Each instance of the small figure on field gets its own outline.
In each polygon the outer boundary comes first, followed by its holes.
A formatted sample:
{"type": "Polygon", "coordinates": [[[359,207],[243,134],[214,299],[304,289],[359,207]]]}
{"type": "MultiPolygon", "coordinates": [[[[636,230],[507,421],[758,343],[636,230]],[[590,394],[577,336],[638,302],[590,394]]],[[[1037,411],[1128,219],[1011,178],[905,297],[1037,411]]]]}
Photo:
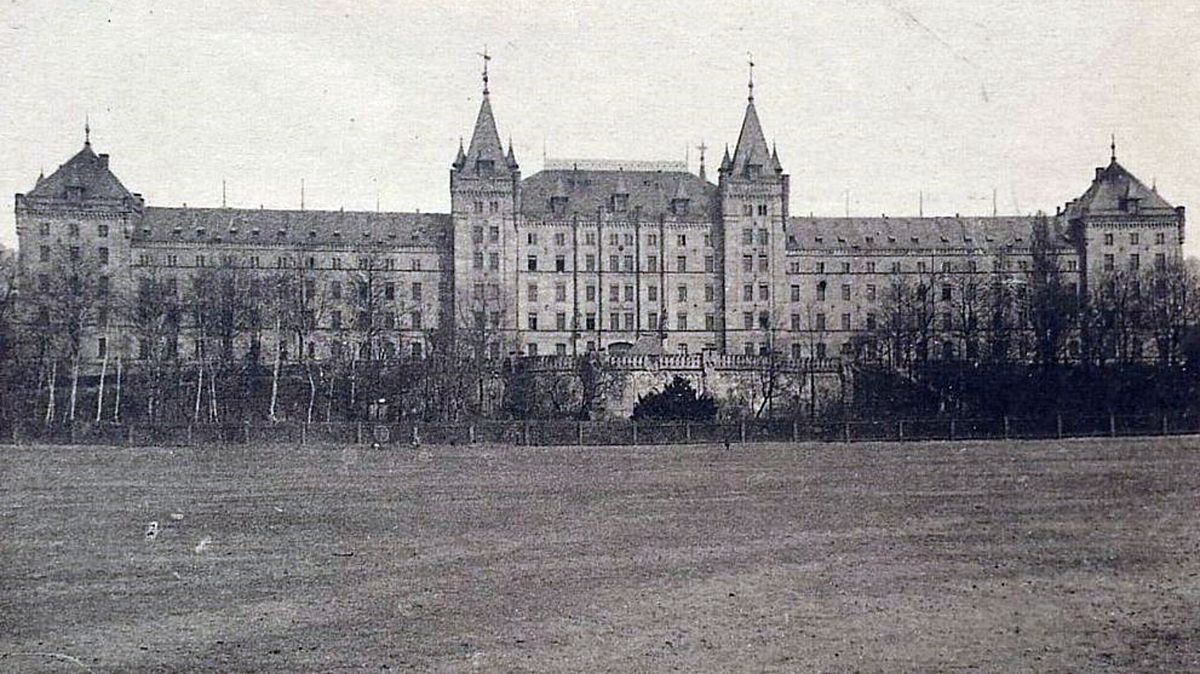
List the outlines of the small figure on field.
{"type": "Polygon", "coordinates": [[[151,541],[155,540],[159,530],[159,525],[157,521],[150,521],[145,529],[145,536],[146,540],[151,541]]]}
{"type": "Polygon", "coordinates": [[[410,446],[415,449],[421,447],[421,441],[418,427],[414,424],[412,431],[412,436],[410,442],[410,446]]]}

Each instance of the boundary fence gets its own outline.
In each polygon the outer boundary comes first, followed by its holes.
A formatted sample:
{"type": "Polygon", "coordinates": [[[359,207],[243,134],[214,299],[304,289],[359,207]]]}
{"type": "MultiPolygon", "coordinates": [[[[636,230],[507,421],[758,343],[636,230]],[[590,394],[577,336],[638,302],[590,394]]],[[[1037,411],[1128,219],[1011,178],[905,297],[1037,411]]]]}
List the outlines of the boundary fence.
{"type": "Polygon", "coordinates": [[[823,441],[836,442],[1037,439],[1092,437],[1121,437],[1199,434],[1200,416],[1181,413],[1119,415],[968,418],[948,417],[913,419],[819,421],[780,419],[705,423],[699,422],[648,423],[625,420],[583,421],[479,421],[459,424],[423,423],[347,422],[343,423],[243,422],[196,424],[81,423],[50,426],[29,422],[0,426],[0,442],[15,444],[52,444],[144,446],[253,445],[257,444],[406,446],[411,445],[506,444],[520,446],[580,445],[584,446],[823,441]]]}

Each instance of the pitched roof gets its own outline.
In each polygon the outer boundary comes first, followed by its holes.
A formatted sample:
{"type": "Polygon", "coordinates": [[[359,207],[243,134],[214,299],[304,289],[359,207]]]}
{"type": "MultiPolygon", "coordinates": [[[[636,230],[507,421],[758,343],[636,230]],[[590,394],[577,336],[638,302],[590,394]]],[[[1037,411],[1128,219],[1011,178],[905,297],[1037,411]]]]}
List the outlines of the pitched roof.
{"type": "Polygon", "coordinates": [[[1138,213],[1174,213],[1174,208],[1154,190],[1149,188],[1118,163],[1115,156],[1107,167],[1098,168],[1094,180],[1086,192],[1068,206],[1068,212],[1072,215],[1078,215],[1083,213],[1104,214],[1129,213],[1130,201],[1136,202],[1138,213]]]}
{"type": "MultiPolygon", "coordinates": [[[[1043,216],[999,216],[995,217],[879,217],[875,218],[813,217],[790,217],[787,224],[788,250],[855,249],[859,251],[881,250],[962,249],[992,251],[1027,248],[1032,244],[1035,226],[1043,216]]],[[[1070,242],[1054,217],[1045,217],[1050,230],[1050,244],[1057,247],[1066,247],[1070,242]]]]}
{"type": "Polygon", "coordinates": [[[507,175],[511,169],[500,139],[490,102],[490,97],[485,93],[478,115],[466,155],[465,163],[459,170],[468,175],[472,175],[476,173],[477,161],[490,161],[492,165],[491,175],[507,175]]]}
{"type": "Polygon", "coordinates": [[[108,155],[98,155],[93,152],[90,143],[85,143],[84,147],[48,177],[39,180],[34,188],[24,196],[28,198],[67,198],[67,188],[82,188],[82,198],[122,199],[134,197],[108,168],[108,155]]]}
{"type": "Polygon", "coordinates": [[[278,210],[223,208],[175,208],[147,207],[140,226],[134,232],[134,240],[154,242],[227,242],[327,246],[434,246],[446,243],[450,228],[451,219],[449,214],[348,211],[278,210]]]}
{"type": "Polygon", "coordinates": [[[770,152],[761,127],[753,100],[749,100],[742,126],[732,160],[732,169],[736,175],[745,172],[746,166],[752,164],[758,165],[765,168],[773,166],[770,152]]]}
{"type": "Polygon", "coordinates": [[[550,197],[555,196],[567,196],[567,213],[578,213],[584,217],[593,217],[599,210],[609,214],[613,210],[612,195],[617,194],[628,194],[626,212],[631,214],[640,206],[642,220],[656,219],[660,216],[680,217],[671,214],[671,198],[688,198],[689,212],[685,219],[715,221],[719,216],[717,187],[688,172],[659,171],[565,170],[546,170],[522,180],[522,213],[532,217],[543,217],[550,214],[550,197]],[[682,192],[686,197],[675,197],[682,192]]]}

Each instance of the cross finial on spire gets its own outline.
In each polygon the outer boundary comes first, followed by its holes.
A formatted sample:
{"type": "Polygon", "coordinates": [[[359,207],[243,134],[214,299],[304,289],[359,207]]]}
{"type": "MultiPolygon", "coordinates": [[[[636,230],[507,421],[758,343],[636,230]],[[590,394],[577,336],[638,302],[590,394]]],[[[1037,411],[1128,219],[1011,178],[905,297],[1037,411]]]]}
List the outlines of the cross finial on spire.
{"type": "Polygon", "coordinates": [[[486,96],[490,94],[489,87],[489,78],[488,67],[491,57],[485,44],[483,52],[478,54],[482,58],[483,62],[482,81],[483,79],[483,94],[486,96]]]}
{"type": "Polygon", "coordinates": [[[85,145],[90,147],[90,117],[85,114],[85,145]]]}
{"type": "Polygon", "coordinates": [[[753,91],[754,87],[753,74],[754,65],[753,57],[751,52],[747,52],[749,72],[748,85],[748,102],[754,102],[754,95],[753,91]]]}
{"type": "Polygon", "coordinates": [[[699,154],[699,175],[701,179],[706,179],[705,155],[706,151],[709,147],[702,139],[700,143],[697,147],[699,154]]]}
{"type": "Polygon", "coordinates": [[[1111,151],[1111,159],[1114,163],[1116,160],[1116,151],[1115,134],[1112,134],[1111,139],[1110,147],[1111,151]]]}

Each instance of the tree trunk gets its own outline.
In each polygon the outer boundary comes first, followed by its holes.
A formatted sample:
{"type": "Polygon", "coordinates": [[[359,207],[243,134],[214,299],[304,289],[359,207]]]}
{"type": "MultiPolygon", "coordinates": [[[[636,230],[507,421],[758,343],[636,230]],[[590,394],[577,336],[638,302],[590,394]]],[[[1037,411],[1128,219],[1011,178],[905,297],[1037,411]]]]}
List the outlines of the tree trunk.
{"type": "Polygon", "coordinates": [[[277,318],[276,333],[277,341],[275,351],[275,356],[273,365],[271,391],[268,419],[273,423],[277,421],[276,410],[278,395],[278,384],[281,365],[282,339],[282,333],[279,321],[277,318]]]}
{"type": "Polygon", "coordinates": [[[57,374],[57,360],[51,362],[51,366],[49,376],[47,381],[48,391],[48,400],[45,417],[45,424],[48,425],[53,421],[55,412],[55,400],[56,396],[55,385],[57,374]]]}
{"type": "Polygon", "coordinates": [[[313,420],[313,415],[316,393],[316,384],[310,366],[306,365],[305,367],[310,389],[310,395],[307,410],[306,420],[308,424],[311,424],[313,420]]]}
{"type": "Polygon", "coordinates": [[[210,371],[209,382],[209,392],[210,390],[209,404],[210,420],[215,423],[218,423],[217,402],[217,398],[215,384],[216,377],[214,372],[210,371]]]}
{"type": "Polygon", "coordinates": [[[102,420],[105,385],[105,380],[107,372],[108,358],[108,348],[106,348],[102,359],[101,370],[98,388],[98,395],[95,421],[98,423],[102,420]]]}
{"type": "Polygon", "coordinates": [[[196,387],[196,394],[194,403],[193,418],[193,423],[198,423],[203,390],[204,370],[202,363],[198,368],[198,371],[196,387]]]}
{"type": "Polygon", "coordinates": [[[116,387],[113,414],[113,421],[119,423],[120,421],[120,412],[122,388],[122,359],[118,356],[116,364],[116,387]]]}
{"type": "Polygon", "coordinates": [[[72,373],[72,377],[68,419],[74,424],[77,404],[78,387],[80,360],[80,356],[78,350],[74,355],[73,360],[72,373]]]}

